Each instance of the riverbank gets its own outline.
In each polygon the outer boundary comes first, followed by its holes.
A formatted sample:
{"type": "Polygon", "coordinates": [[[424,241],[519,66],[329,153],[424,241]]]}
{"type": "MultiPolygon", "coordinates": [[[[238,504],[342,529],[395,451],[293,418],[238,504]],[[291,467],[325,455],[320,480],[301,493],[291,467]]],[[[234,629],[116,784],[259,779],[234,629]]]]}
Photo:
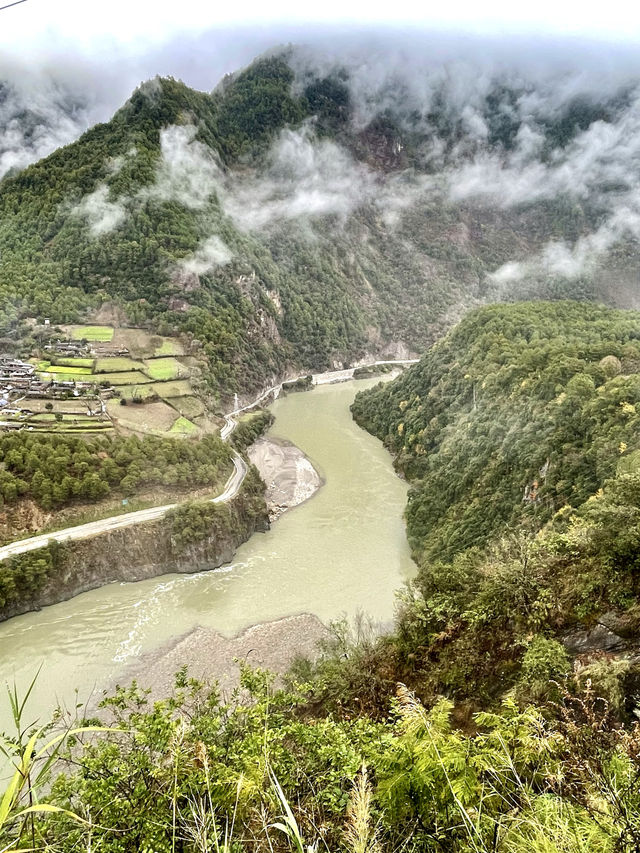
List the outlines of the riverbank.
{"type": "MultiPolygon", "coordinates": [[[[273,403],[274,435],[293,443],[315,464],[326,481],[313,497],[281,517],[267,532],[254,536],[238,548],[231,563],[213,571],[148,577],[136,583],[113,583],[0,624],[0,679],[25,690],[42,664],[42,668],[29,702],[31,717],[45,721],[58,701],[71,708],[99,694],[116,679],[124,685],[123,672],[140,658],[202,627],[232,638],[251,624],[264,624],[296,614],[312,613],[324,624],[365,613],[378,623],[393,620],[396,589],[415,572],[406,538],[403,517],[408,486],[394,474],[389,455],[380,442],[355,425],[349,408],[357,391],[379,381],[372,379],[333,385],[323,385],[306,394],[291,394],[273,403]]],[[[106,564],[111,543],[95,537],[94,544],[106,564]]],[[[0,731],[11,724],[9,709],[0,704],[0,731]]],[[[150,554],[156,548],[165,522],[158,520],[155,540],[146,543],[150,554]]],[[[85,555],[90,566],[94,556],[85,555]]]]}
{"type": "Polygon", "coordinates": [[[270,521],[277,519],[286,511],[310,499],[323,484],[323,480],[305,454],[290,441],[269,436],[258,439],[248,450],[249,459],[256,467],[266,485],[266,498],[270,521]]]}
{"type": "Polygon", "coordinates": [[[253,469],[249,469],[235,494],[226,502],[215,503],[210,501],[177,506],[163,516],[135,526],[114,527],[91,537],[61,543],[53,542],[35,550],[9,557],[0,564],[0,594],[8,589],[22,589],[20,597],[5,595],[0,604],[0,621],[62,602],[88,591],[117,582],[135,582],[170,573],[193,573],[213,569],[231,561],[239,545],[247,541],[254,533],[268,531],[269,523],[263,483],[253,469]]]}
{"type": "Polygon", "coordinates": [[[251,626],[230,639],[213,629],[200,626],[180,637],[172,640],[160,648],[142,655],[118,677],[117,682],[126,684],[135,679],[142,688],[151,688],[150,701],[155,701],[170,695],[177,671],[187,663],[189,676],[210,682],[217,681],[223,698],[227,697],[240,685],[240,661],[279,674],[285,673],[298,656],[316,659],[319,655],[319,642],[329,636],[329,629],[314,615],[305,613],[251,626]]]}

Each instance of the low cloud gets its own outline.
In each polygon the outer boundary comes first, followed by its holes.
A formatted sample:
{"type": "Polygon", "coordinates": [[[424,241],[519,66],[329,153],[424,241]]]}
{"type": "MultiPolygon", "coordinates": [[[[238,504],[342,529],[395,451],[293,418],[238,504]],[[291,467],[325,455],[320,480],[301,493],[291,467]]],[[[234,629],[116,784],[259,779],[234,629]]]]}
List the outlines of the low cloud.
{"type": "Polygon", "coordinates": [[[220,184],[222,173],[210,149],[195,139],[197,129],[191,125],[184,126],[169,126],[160,132],[161,155],[154,184],[138,193],[139,198],[153,198],[163,201],[176,201],[193,210],[200,210],[207,206],[220,184]]]}
{"type": "Polygon", "coordinates": [[[284,221],[312,220],[319,217],[336,216],[342,221],[359,206],[375,197],[377,190],[377,177],[366,165],[357,162],[341,147],[327,139],[317,140],[311,125],[298,130],[284,130],[271,148],[265,177],[240,180],[234,188],[228,182],[224,192],[224,209],[241,229],[249,231],[261,230],[284,221]]]}
{"type": "Polygon", "coordinates": [[[111,232],[123,222],[127,214],[126,209],[120,200],[114,202],[109,200],[109,188],[104,184],[100,184],[92,194],[84,196],[80,203],[74,208],[73,213],[86,219],[92,237],[97,238],[111,232]]]}
{"type": "Polygon", "coordinates": [[[640,241],[640,197],[634,205],[630,203],[621,207],[595,231],[579,238],[572,246],[563,241],[549,241],[540,252],[521,261],[510,262],[502,266],[491,275],[491,279],[500,285],[516,282],[539,275],[554,276],[571,279],[593,272],[597,265],[619,241],[630,238],[640,241]]]}
{"type": "Polygon", "coordinates": [[[199,275],[207,273],[218,267],[228,264],[231,260],[233,256],[231,251],[218,236],[214,235],[203,241],[192,256],[181,260],[179,267],[183,272],[199,275]]]}

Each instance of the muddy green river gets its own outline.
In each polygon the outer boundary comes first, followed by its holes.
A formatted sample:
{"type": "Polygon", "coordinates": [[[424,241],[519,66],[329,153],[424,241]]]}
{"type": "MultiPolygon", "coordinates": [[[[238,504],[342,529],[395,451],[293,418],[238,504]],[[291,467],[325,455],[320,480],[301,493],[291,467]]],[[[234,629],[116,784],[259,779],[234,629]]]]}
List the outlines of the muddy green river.
{"type": "MultiPolygon", "coordinates": [[[[393,472],[390,457],[379,442],[356,426],[348,409],[356,392],[376,382],[371,380],[318,387],[311,392],[291,395],[275,402],[271,408],[276,418],[270,434],[295,442],[309,457],[326,482],[310,500],[282,516],[266,534],[256,534],[236,552],[233,563],[218,570],[191,575],[168,575],[133,584],[113,584],[78,596],[69,601],[0,624],[0,682],[14,682],[22,689],[43,665],[30,705],[32,716],[46,717],[58,700],[68,706],[92,699],[143,652],[152,650],[199,625],[211,627],[230,637],[249,625],[307,611],[326,621],[363,612],[382,622],[390,622],[394,611],[394,592],[413,572],[402,519],[407,487],[393,472]]],[[[8,706],[0,694],[0,729],[7,725],[8,706]]]]}

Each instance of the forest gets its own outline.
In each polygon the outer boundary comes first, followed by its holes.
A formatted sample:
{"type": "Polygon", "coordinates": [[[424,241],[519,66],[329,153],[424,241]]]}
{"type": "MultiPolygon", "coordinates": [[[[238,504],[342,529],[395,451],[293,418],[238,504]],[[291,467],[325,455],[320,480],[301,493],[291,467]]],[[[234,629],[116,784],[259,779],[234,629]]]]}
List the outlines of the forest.
{"type": "Polygon", "coordinates": [[[0,434],[0,507],[14,505],[22,500],[31,499],[44,510],[57,509],[75,502],[94,503],[110,495],[128,497],[153,487],[171,488],[177,491],[206,486],[222,486],[232,470],[232,454],[228,446],[215,435],[208,435],[197,441],[182,441],[175,439],[153,437],[99,437],[35,436],[23,431],[0,434]]]}
{"type": "MultiPolygon", "coordinates": [[[[118,305],[131,324],[145,326],[159,333],[187,333],[200,344],[208,365],[203,377],[213,395],[227,399],[236,391],[255,390],[288,367],[321,370],[399,341],[418,352],[442,334],[468,305],[498,297],[489,274],[511,258],[513,245],[533,251],[549,238],[575,239],[599,222],[599,209],[589,202],[559,197],[502,211],[420,194],[421,149],[437,139],[444,152],[452,148],[464,129],[446,102],[434,105],[421,132],[410,129],[412,117],[382,111],[360,133],[353,128],[354,107],[343,74],[300,70],[286,49],[226,78],[212,93],[198,92],[171,78],[156,78],[141,85],[109,122],[92,127],[80,139],[23,170],[7,174],[0,183],[0,341],[13,351],[29,338],[27,319],[48,317],[53,324],[79,322],[106,303],[118,305]],[[327,208],[291,216],[287,200],[299,181],[303,195],[309,181],[316,181],[327,208]],[[263,225],[254,226],[242,216],[266,190],[282,202],[263,225]],[[305,174],[307,160],[321,171],[328,155],[346,174],[305,174]],[[296,154],[280,162],[282,146],[295,143],[296,154]],[[399,147],[404,154],[397,162],[384,153],[399,147]]],[[[599,105],[572,102],[544,131],[549,151],[561,148],[594,122],[614,119],[621,104],[599,105]]],[[[534,297],[610,298],[608,278],[550,276],[522,283],[521,294],[534,297]]],[[[504,126],[504,102],[518,95],[499,88],[482,107],[495,151],[506,149],[519,127],[504,126]]],[[[635,257],[623,240],[619,260],[630,270],[635,257]]]]}
{"type": "MultiPolygon", "coordinates": [[[[155,703],[135,683],[104,697],[96,713],[77,723],[63,716],[30,739],[18,694],[9,694],[18,733],[5,746],[20,764],[0,812],[0,835],[9,849],[71,850],[97,848],[114,853],[196,851],[395,853],[401,851],[444,853],[636,853],[640,848],[640,735],[637,721],[640,673],[635,646],[639,628],[640,478],[636,416],[640,315],[576,302],[485,307],[471,314],[401,377],[357,395],[353,416],[385,440],[412,486],[407,517],[419,575],[400,592],[395,630],[380,636],[365,623],[334,623],[317,662],[298,658],[283,681],[240,661],[242,689],[227,696],[181,669],[172,694],[155,703]],[[617,638],[614,646],[588,641],[597,626],[617,638]],[[453,488],[443,488],[442,465],[451,472],[453,488]]],[[[218,516],[218,508],[194,505],[179,508],[171,518],[177,547],[184,547],[218,516]]],[[[55,552],[26,570],[35,584],[56,560],[55,552]]]]}

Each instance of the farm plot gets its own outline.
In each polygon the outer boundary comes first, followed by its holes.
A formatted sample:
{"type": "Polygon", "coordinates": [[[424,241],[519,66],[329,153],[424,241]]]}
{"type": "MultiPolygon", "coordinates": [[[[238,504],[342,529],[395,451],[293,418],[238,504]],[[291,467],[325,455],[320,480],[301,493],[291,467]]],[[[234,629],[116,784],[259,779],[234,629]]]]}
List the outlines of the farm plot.
{"type": "Polygon", "coordinates": [[[91,367],[79,366],[71,366],[55,364],[52,364],[46,368],[46,372],[53,374],[76,375],[91,375],[92,372],[91,367]]]}
{"type": "Polygon", "coordinates": [[[95,373],[111,373],[144,370],[144,363],[126,357],[107,357],[96,359],[95,373]]]}
{"type": "MultiPolygon", "coordinates": [[[[90,371],[94,368],[94,358],[70,357],[63,357],[53,356],[51,362],[47,362],[47,365],[52,364],[56,366],[61,366],[69,368],[86,368],[90,371]]],[[[48,369],[43,367],[42,369],[48,369]]]]}
{"type": "Polygon", "coordinates": [[[115,386],[136,386],[151,383],[152,380],[142,373],[137,371],[128,371],[124,372],[120,372],[93,374],[93,381],[109,384],[115,386]]]}
{"type": "Polygon", "coordinates": [[[189,380],[179,380],[167,382],[153,382],[147,380],[148,384],[140,387],[129,387],[125,386],[118,388],[120,396],[128,400],[138,397],[144,399],[157,396],[163,399],[174,397],[190,396],[193,392],[189,380]]]}
{"type": "Polygon", "coordinates": [[[205,410],[205,406],[198,398],[190,396],[176,397],[171,397],[165,396],[164,399],[181,415],[190,419],[196,418],[204,414],[205,410]]]}
{"type": "Polygon", "coordinates": [[[95,382],[96,378],[94,374],[88,373],[69,372],[66,368],[64,373],[49,369],[45,371],[37,371],[37,376],[41,379],[46,381],[67,382],[95,382]]]}
{"type": "Polygon", "coordinates": [[[184,348],[181,342],[176,338],[163,338],[160,344],[156,346],[153,352],[153,357],[170,356],[180,356],[184,355],[184,348]]]}
{"type": "Polygon", "coordinates": [[[133,403],[123,407],[117,400],[110,400],[107,405],[107,410],[110,415],[121,427],[135,431],[156,434],[163,434],[169,431],[176,420],[176,412],[168,405],[162,401],[157,401],[137,404],[133,403]]]}
{"type": "Polygon", "coordinates": [[[88,325],[72,325],[74,326],[63,327],[70,335],[75,340],[85,340],[95,342],[109,342],[113,339],[114,333],[114,328],[110,326],[88,325]]]}
{"type": "Polygon", "coordinates": [[[138,328],[116,328],[111,342],[114,347],[127,348],[132,358],[138,359],[165,356],[180,356],[184,354],[184,348],[180,341],[176,338],[160,336],[138,328]]]}
{"type": "Polygon", "coordinates": [[[190,371],[174,358],[170,357],[161,358],[145,360],[145,371],[151,379],[159,381],[166,381],[188,376],[190,371]]]}
{"type": "Polygon", "coordinates": [[[21,407],[35,414],[58,411],[67,414],[77,414],[86,415],[89,408],[95,411],[100,411],[101,406],[100,401],[95,398],[80,397],[68,400],[49,400],[42,398],[28,399],[21,402],[21,407]]]}
{"type": "Polygon", "coordinates": [[[192,422],[186,418],[180,416],[174,422],[169,431],[170,434],[190,435],[194,435],[199,432],[199,428],[192,422]]]}

